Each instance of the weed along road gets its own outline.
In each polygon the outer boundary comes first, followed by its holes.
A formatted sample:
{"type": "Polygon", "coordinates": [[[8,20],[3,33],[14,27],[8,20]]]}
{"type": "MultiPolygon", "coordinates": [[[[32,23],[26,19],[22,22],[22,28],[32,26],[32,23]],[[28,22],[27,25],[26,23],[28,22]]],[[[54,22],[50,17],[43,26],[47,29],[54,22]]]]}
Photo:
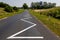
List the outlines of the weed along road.
{"type": "Polygon", "coordinates": [[[8,18],[3,20],[0,20],[0,40],[60,40],[56,35],[49,30],[40,22],[31,15],[30,15],[28,11],[25,11],[21,14],[19,14],[8,18]]]}

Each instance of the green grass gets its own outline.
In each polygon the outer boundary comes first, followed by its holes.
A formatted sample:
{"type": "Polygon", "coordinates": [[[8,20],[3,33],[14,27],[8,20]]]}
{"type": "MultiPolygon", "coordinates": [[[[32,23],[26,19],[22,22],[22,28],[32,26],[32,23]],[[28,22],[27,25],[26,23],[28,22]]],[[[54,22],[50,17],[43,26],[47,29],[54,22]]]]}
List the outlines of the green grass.
{"type": "Polygon", "coordinates": [[[25,9],[20,9],[16,12],[17,11],[9,12],[4,11],[4,8],[0,8],[0,19],[7,17],[14,16],[14,15],[22,13],[24,10],[25,9]]]}
{"type": "Polygon", "coordinates": [[[38,12],[36,12],[32,10],[30,10],[30,13],[34,16],[39,20],[40,20],[46,25],[47,25],[48,28],[59,36],[60,36],[60,20],[58,19],[56,19],[52,17],[49,18],[48,16],[44,15],[42,15],[38,12]]]}

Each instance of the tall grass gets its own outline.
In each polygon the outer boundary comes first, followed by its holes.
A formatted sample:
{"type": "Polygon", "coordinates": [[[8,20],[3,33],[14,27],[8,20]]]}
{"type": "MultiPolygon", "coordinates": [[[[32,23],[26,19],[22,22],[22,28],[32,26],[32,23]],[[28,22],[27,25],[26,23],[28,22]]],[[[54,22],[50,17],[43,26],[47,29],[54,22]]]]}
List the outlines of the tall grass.
{"type": "Polygon", "coordinates": [[[60,11],[60,7],[55,7],[57,8],[53,8],[49,10],[45,11],[40,11],[40,15],[41,14],[49,16],[56,18],[60,19],[60,11]],[[59,18],[58,18],[58,17],[59,17],[59,18]]]}
{"type": "Polygon", "coordinates": [[[22,13],[24,10],[23,9],[17,10],[19,11],[8,12],[4,11],[4,8],[0,8],[0,19],[7,17],[14,16],[14,15],[22,13]]]}
{"type": "Polygon", "coordinates": [[[46,11],[36,12],[32,10],[30,10],[30,13],[34,16],[39,20],[41,21],[46,25],[47,25],[48,28],[52,31],[59,36],[60,36],[60,19],[57,19],[49,14],[51,11],[51,14],[55,14],[57,15],[56,16],[60,15],[60,11],[59,12],[60,9],[60,8],[53,8],[51,9],[46,11]],[[57,10],[59,13],[56,14],[56,12],[57,10]]]}

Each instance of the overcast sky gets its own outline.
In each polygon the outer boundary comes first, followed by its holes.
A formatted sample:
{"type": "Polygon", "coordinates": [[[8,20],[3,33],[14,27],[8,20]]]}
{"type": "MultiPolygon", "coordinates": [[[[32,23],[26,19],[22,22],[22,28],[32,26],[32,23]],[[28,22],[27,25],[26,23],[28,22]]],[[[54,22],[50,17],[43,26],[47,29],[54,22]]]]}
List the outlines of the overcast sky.
{"type": "Polygon", "coordinates": [[[42,1],[55,3],[58,5],[56,6],[60,6],[60,0],[0,0],[0,2],[3,2],[8,4],[12,6],[15,6],[20,7],[25,3],[27,3],[28,6],[30,6],[31,2],[38,2],[42,1]]]}

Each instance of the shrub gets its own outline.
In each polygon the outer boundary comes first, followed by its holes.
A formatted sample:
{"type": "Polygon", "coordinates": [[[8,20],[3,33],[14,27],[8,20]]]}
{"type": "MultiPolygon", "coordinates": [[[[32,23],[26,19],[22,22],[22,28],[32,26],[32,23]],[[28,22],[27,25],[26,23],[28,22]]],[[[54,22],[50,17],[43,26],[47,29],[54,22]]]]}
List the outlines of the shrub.
{"type": "Polygon", "coordinates": [[[49,16],[56,18],[60,19],[58,18],[60,18],[60,7],[55,7],[57,8],[53,8],[48,11],[43,11],[39,13],[41,14],[49,16]]]}
{"type": "Polygon", "coordinates": [[[18,11],[18,9],[15,5],[15,7],[13,7],[13,10],[18,11]]]}
{"type": "Polygon", "coordinates": [[[9,6],[6,6],[4,10],[7,12],[13,12],[13,8],[9,6]]]}

